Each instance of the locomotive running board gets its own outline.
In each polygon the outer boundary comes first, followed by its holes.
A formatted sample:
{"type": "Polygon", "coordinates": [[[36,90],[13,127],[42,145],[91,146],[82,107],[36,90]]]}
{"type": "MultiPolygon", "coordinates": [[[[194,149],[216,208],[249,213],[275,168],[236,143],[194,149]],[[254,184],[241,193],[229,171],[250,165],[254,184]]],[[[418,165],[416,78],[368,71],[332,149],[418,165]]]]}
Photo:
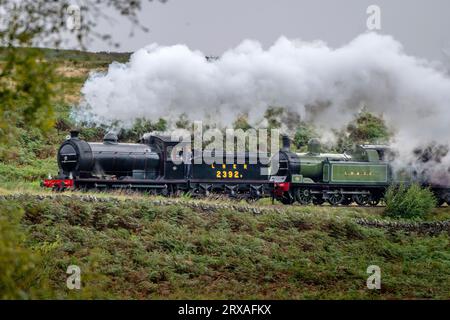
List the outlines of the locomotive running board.
{"type": "Polygon", "coordinates": [[[112,184],[111,187],[114,188],[140,188],[144,189],[148,188],[153,189],[164,189],[168,186],[166,185],[156,185],[138,184],[112,184]]]}
{"type": "Polygon", "coordinates": [[[188,181],[191,183],[208,184],[224,184],[224,183],[233,185],[234,184],[246,184],[246,185],[250,184],[254,185],[255,184],[264,185],[264,184],[268,185],[272,185],[275,183],[274,182],[267,180],[236,180],[230,179],[210,180],[196,179],[192,179],[188,181]]]}
{"type": "Polygon", "coordinates": [[[187,183],[187,180],[161,180],[139,179],[116,180],[102,179],[98,179],[82,178],[80,179],[75,179],[74,181],[78,184],[88,183],[95,184],[104,184],[109,185],[113,184],[120,185],[138,184],[143,185],[156,185],[172,183],[187,183]]]}

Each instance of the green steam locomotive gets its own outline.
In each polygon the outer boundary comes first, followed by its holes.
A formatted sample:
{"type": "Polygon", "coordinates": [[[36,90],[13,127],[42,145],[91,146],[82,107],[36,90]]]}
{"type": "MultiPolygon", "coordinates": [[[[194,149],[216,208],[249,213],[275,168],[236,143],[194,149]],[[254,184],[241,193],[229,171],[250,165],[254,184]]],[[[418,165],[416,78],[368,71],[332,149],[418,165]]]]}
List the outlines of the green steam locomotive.
{"type": "Polygon", "coordinates": [[[349,204],[354,202],[360,205],[377,205],[382,198],[385,190],[392,181],[392,172],[389,162],[385,160],[387,146],[377,145],[359,145],[352,153],[322,153],[320,141],[313,139],[308,142],[308,149],[306,153],[295,153],[290,151],[289,142],[284,140],[283,147],[279,154],[280,167],[278,177],[286,177],[281,185],[282,191],[277,193],[282,202],[288,204],[296,201],[304,205],[312,203],[321,204],[326,201],[332,205],[349,204]]]}

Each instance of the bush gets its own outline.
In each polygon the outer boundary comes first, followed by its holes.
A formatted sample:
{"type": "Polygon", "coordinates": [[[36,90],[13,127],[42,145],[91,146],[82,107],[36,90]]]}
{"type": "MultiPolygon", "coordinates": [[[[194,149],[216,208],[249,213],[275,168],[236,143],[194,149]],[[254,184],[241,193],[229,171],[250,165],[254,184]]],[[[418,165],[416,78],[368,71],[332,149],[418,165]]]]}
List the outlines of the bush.
{"type": "Polygon", "coordinates": [[[19,165],[12,163],[0,163],[0,183],[7,182],[30,181],[38,181],[45,178],[50,174],[54,176],[58,173],[57,161],[53,157],[45,160],[35,160],[33,164],[27,165],[19,165]]]}
{"type": "Polygon", "coordinates": [[[413,184],[408,187],[402,184],[399,186],[390,186],[385,197],[386,204],[385,215],[393,217],[410,218],[419,218],[423,217],[431,211],[436,205],[437,201],[432,191],[427,188],[423,188],[417,184],[413,184]]]}
{"type": "Polygon", "coordinates": [[[29,299],[42,298],[48,295],[47,280],[47,276],[41,264],[42,260],[40,252],[31,250],[25,246],[26,235],[19,224],[23,213],[21,209],[14,205],[0,203],[0,299],[29,299]]]}

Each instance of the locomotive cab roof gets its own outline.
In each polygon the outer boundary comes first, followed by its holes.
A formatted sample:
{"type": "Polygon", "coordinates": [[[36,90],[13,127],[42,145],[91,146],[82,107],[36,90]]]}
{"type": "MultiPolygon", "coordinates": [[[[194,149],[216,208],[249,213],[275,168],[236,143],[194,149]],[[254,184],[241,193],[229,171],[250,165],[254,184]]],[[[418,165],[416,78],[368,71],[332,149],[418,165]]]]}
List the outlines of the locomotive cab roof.
{"type": "Polygon", "coordinates": [[[388,152],[390,148],[386,145],[365,144],[363,145],[357,145],[354,151],[352,152],[352,156],[357,159],[364,161],[375,162],[380,161],[384,161],[385,159],[386,152],[388,152]]]}
{"type": "Polygon", "coordinates": [[[180,143],[181,142],[182,143],[181,139],[177,140],[178,139],[174,139],[170,136],[165,135],[147,134],[146,134],[142,136],[142,137],[139,141],[140,143],[151,144],[155,144],[162,143],[166,145],[175,145],[180,143]]]}
{"type": "Polygon", "coordinates": [[[364,149],[381,150],[385,150],[389,149],[389,147],[388,145],[376,144],[363,144],[359,146],[364,149]]]}
{"type": "Polygon", "coordinates": [[[149,134],[145,134],[138,142],[138,143],[145,144],[156,150],[156,151],[163,152],[167,151],[168,148],[181,144],[185,144],[187,142],[183,142],[180,138],[180,140],[174,139],[170,136],[162,135],[149,134]]]}

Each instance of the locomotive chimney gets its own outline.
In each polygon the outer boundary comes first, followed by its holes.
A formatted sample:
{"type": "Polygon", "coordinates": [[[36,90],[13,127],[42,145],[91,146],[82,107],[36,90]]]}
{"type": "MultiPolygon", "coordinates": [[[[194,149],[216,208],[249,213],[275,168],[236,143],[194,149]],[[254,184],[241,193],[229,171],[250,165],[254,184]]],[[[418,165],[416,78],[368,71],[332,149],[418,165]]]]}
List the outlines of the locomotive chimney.
{"type": "Polygon", "coordinates": [[[79,134],[79,131],[75,129],[76,130],[71,130],[70,133],[70,137],[71,139],[76,138],[78,138],[79,134]]]}
{"type": "Polygon", "coordinates": [[[286,135],[282,135],[282,146],[281,151],[290,151],[290,140],[288,136],[286,135]]]}

